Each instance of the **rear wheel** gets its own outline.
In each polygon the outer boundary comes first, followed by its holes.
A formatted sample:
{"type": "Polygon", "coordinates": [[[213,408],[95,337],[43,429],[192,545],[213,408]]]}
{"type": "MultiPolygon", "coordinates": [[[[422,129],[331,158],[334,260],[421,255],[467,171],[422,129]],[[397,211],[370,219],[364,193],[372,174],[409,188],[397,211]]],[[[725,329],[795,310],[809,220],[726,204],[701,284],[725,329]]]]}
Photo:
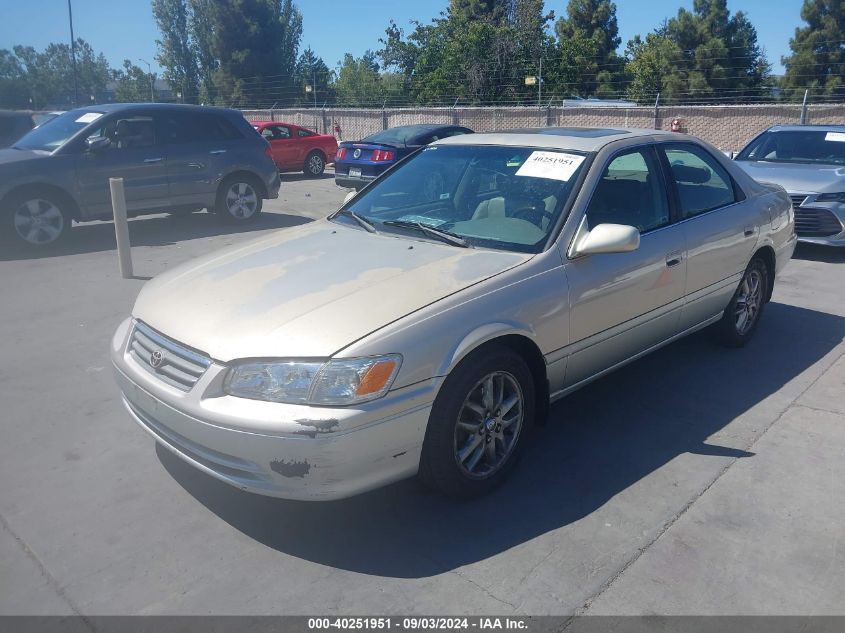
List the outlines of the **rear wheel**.
{"type": "Polygon", "coordinates": [[[324,173],[326,163],[323,155],[319,152],[312,152],[306,157],[304,168],[304,173],[311,177],[318,177],[324,173]]]}
{"type": "Polygon", "coordinates": [[[56,244],[64,238],[71,225],[71,218],[66,208],[66,203],[51,193],[44,193],[34,191],[11,196],[3,212],[4,223],[7,227],[6,233],[13,244],[32,249],[44,249],[56,244]]]}
{"type": "Polygon", "coordinates": [[[216,206],[216,212],[222,220],[232,223],[244,223],[255,220],[262,210],[262,200],[258,183],[253,177],[246,175],[237,175],[225,179],[218,190],[216,206]]]}
{"type": "Polygon", "coordinates": [[[421,457],[420,476],[425,482],[452,496],[471,497],[483,495],[496,487],[505,479],[517,460],[527,433],[534,423],[535,397],[533,378],[527,365],[519,355],[505,347],[492,347],[480,351],[462,362],[448,377],[432,408],[421,457]]]}
{"type": "Polygon", "coordinates": [[[737,289],[716,328],[717,333],[721,342],[730,347],[740,347],[745,345],[753,336],[763,312],[768,294],[769,275],[766,263],[760,257],[755,257],[748,266],[737,289]]]}

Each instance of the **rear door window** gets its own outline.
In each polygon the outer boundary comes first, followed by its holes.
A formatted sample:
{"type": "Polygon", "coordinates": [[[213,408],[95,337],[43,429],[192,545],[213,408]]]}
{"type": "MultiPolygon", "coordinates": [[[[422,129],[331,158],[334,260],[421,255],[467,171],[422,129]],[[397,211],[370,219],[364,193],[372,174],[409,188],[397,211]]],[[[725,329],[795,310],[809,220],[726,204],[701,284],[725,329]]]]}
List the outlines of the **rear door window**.
{"type": "Polygon", "coordinates": [[[240,132],[224,117],[208,113],[182,112],[169,112],[161,115],[161,134],[164,144],[181,144],[207,142],[218,142],[241,138],[240,132]]]}
{"type": "Polygon", "coordinates": [[[723,167],[703,149],[690,145],[670,145],[662,148],[668,161],[671,177],[677,190],[680,216],[684,219],[709,211],[733,204],[736,200],[732,179],[723,167]]]}

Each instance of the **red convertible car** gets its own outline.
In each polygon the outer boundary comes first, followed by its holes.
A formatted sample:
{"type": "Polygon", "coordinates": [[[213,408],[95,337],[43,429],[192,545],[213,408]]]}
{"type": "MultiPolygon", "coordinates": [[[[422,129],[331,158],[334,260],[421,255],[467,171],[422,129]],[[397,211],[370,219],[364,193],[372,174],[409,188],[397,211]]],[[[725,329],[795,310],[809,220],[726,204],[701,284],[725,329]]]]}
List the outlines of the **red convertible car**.
{"type": "Polygon", "coordinates": [[[284,122],[252,121],[253,126],[270,144],[272,157],[280,171],[302,171],[307,175],[314,177],[319,176],[323,173],[326,164],[334,162],[338,145],[334,135],[321,134],[306,128],[284,122]]]}

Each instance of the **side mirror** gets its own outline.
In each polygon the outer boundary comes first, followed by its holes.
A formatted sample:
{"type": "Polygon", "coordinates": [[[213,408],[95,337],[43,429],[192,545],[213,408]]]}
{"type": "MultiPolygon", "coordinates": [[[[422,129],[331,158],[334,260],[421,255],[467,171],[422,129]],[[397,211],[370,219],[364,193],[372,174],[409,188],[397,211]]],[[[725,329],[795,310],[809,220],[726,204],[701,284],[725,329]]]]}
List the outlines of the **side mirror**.
{"type": "Polygon", "coordinates": [[[343,203],[344,204],[348,203],[350,201],[357,195],[358,191],[357,190],[353,190],[349,192],[348,192],[345,197],[343,203]]]}
{"type": "Polygon", "coordinates": [[[640,241],[639,230],[631,225],[609,224],[599,224],[587,233],[577,244],[573,254],[575,256],[594,254],[621,253],[634,251],[639,247],[640,241]]]}
{"type": "Polygon", "coordinates": [[[95,137],[86,139],[85,143],[86,151],[93,153],[101,151],[107,148],[111,145],[110,139],[103,137],[95,137]]]}

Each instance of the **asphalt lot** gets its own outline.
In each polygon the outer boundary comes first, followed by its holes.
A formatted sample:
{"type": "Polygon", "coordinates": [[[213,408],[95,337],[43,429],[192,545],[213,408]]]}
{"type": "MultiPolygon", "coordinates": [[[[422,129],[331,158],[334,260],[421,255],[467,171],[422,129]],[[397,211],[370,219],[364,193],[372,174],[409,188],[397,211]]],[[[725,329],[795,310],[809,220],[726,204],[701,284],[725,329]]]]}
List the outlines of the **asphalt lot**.
{"type": "Polygon", "coordinates": [[[335,209],[345,194],[329,177],[314,182],[292,174],[259,222],[237,233],[205,213],[182,219],[155,216],[130,221],[137,280],[120,279],[111,223],[77,226],[63,251],[43,257],[0,256],[0,420],[0,614],[816,614],[845,614],[845,252],[802,248],[780,279],[753,343],[742,351],[715,347],[705,333],[680,341],[597,382],[552,407],[550,424],[537,432],[513,478],[498,492],[472,503],[452,502],[407,481],[353,499],[329,503],[289,502],[244,494],[183,465],[136,427],[121,406],[108,359],[108,341],[147,278],[210,250],[320,217],[335,209]]]}

